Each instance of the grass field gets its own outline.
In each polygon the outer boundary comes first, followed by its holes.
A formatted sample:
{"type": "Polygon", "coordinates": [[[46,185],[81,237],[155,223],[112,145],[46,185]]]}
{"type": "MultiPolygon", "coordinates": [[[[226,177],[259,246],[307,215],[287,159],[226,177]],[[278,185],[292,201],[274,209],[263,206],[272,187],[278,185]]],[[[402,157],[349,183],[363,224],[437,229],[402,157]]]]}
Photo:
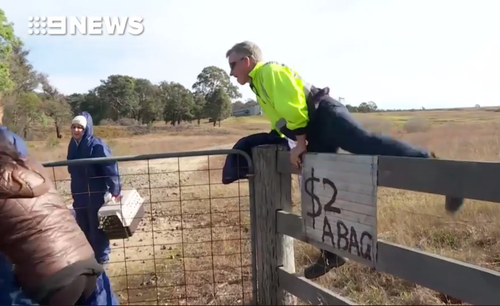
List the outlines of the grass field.
{"type": "MultiPolygon", "coordinates": [[[[131,239],[114,242],[112,264],[108,267],[114,287],[123,304],[241,304],[250,302],[250,265],[248,185],[246,181],[221,186],[221,167],[225,156],[201,157],[120,163],[120,170],[124,180],[124,188],[136,188],[146,200],[147,213],[137,233],[131,239]]],[[[381,188],[378,193],[378,235],[383,239],[500,271],[500,207],[496,204],[467,200],[463,210],[454,218],[446,216],[442,197],[413,192],[381,188]]],[[[463,160],[500,161],[500,114],[492,108],[442,111],[391,112],[355,115],[371,131],[382,132],[432,150],[441,158],[463,160]]],[[[242,136],[261,131],[269,131],[269,125],[263,117],[230,118],[218,128],[207,124],[175,127],[159,125],[149,129],[142,127],[96,127],[96,133],[107,141],[115,155],[129,155],[197,150],[207,148],[229,148],[242,136]]],[[[445,303],[440,294],[387,275],[376,273],[360,265],[351,262],[316,281],[326,287],[339,289],[342,294],[361,304],[389,304],[424,305],[445,303]]],[[[51,139],[29,142],[31,154],[44,161],[65,159],[69,137],[66,133],[62,140],[51,139]]],[[[296,242],[296,263],[298,271],[315,259],[318,251],[309,245],[296,242]]],[[[53,170],[60,189],[70,206],[66,168],[53,170]]],[[[297,181],[294,179],[294,200],[297,213],[300,208],[300,197],[297,181]]]]}

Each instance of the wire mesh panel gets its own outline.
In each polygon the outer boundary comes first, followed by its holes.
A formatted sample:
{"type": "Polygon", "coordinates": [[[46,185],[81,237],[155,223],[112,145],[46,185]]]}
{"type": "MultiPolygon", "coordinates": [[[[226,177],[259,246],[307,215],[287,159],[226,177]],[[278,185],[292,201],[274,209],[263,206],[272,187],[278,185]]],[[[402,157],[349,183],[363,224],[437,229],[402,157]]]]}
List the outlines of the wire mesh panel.
{"type": "MultiPolygon", "coordinates": [[[[179,305],[204,304],[227,305],[251,304],[254,292],[252,278],[251,201],[251,184],[245,180],[226,185],[222,185],[222,168],[227,154],[240,152],[231,150],[219,150],[120,158],[50,163],[45,166],[50,167],[57,188],[66,201],[68,207],[72,207],[76,197],[80,195],[71,194],[71,182],[66,165],[77,163],[79,167],[91,168],[90,172],[100,164],[118,161],[118,167],[123,190],[136,190],[143,199],[143,217],[138,213],[139,222],[131,237],[111,240],[110,258],[106,268],[113,289],[121,304],[146,305],[156,304],[161,305],[175,304],[179,305]]],[[[97,213],[90,208],[103,195],[89,187],[86,198],[89,202],[87,209],[92,214],[97,213]]],[[[101,176],[88,179],[90,186],[93,179],[108,179],[101,176]]]]}

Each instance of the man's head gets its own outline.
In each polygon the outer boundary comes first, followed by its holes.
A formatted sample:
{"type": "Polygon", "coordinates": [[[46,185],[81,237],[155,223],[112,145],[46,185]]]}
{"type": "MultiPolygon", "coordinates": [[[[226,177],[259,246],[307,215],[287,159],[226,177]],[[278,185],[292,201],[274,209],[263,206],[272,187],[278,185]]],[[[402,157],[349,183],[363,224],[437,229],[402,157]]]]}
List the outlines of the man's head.
{"type": "Polygon", "coordinates": [[[74,139],[78,141],[81,139],[87,125],[87,120],[84,116],[80,115],[77,115],[72,121],[71,130],[71,134],[74,139]]]}
{"type": "Polygon", "coordinates": [[[240,85],[244,85],[250,81],[250,78],[248,74],[252,71],[256,63],[262,61],[262,53],[259,47],[254,43],[247,41],[235,44],[232,48],[227,51],[226,55],[230,68],[230,76],[235,77],[240,85]]]}

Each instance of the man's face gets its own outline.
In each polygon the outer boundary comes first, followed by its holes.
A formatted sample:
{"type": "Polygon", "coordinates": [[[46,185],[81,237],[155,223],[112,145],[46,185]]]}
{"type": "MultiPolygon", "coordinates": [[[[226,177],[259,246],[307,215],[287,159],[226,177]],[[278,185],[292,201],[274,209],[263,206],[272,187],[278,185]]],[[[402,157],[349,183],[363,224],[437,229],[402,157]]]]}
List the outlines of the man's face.
{"type": "Polygon", "coordinates": [[[235,77],[240,85],[244,85],[250,81],[250,77],[248,75],[251,70],[251,63],[249,58],[245,57],[233,52],[228,58],[228,62],[230,67],[230,76],[235,77]]]}
{"type": "Polygon", "coordinates": [[[83,126],[77,124],[73,124],[71,127],[71,134],[74,139],[79,140],[80,140],[83,134],[84,130],[83,126]]]}

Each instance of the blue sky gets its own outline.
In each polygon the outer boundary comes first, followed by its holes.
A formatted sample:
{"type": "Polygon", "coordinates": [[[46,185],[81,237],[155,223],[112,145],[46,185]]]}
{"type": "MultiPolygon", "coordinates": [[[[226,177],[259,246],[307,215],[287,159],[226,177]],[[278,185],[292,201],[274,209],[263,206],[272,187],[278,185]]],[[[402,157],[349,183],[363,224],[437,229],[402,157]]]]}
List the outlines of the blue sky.
{"type": "MultiPolygon", "coordinates": [[[[382,108],[424,108],[487,106],[500,106],[500,0],[317,0],[307,1],[289,0],[255,1],[225,0],[204,1],[198,0],[84,0],[75,1],[53,0],[4,1],[2,7],[10,21],[14,23],[16,33],[31,51],[30,60],[37,69],[48,74],[52,83],[63,93],[84,92],[96,86],[110,74],[125,74],[149,79],[155,83],[163,80],[179,82],[190,88],[199,72],[206,66],[215,65],[228,70],[225,53],[236,41],[251,40],[259,44],[264,53],[265,60],[276,60],[291,66],[316,86],[329,86],[332,96],[345,98],[345,103],[358,104],[364,101],[374,101],[382,108]],[[27,16],[139,16],[144,18],[145,32],[140,36],[28,36],[27,16]]],[[[248,87],[239,87],[245,98],[255,98],[248,87]]]]}

